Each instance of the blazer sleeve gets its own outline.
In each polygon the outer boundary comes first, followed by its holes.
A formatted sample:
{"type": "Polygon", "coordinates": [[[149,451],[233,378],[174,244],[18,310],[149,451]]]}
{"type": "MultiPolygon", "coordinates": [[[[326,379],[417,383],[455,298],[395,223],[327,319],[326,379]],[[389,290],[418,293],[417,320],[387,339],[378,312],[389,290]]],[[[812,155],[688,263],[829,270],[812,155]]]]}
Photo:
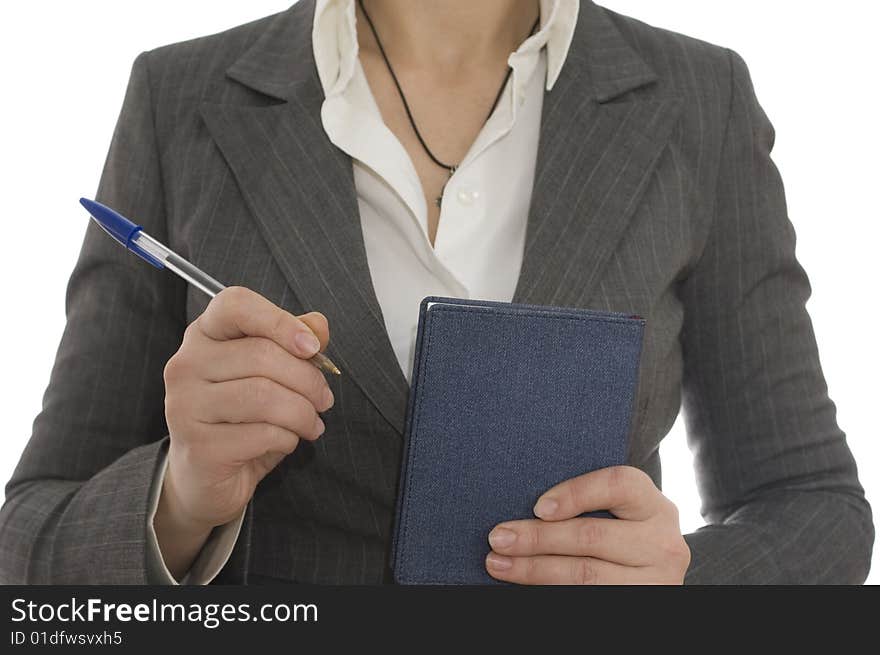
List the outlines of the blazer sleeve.
{"type": "MultiPolygon", "coordinates": [[[[40,413],[34,421],[32,435],[6,488],[6,500],[0,512],[0,580],[4,583],[146,583],[145,543],[150,485],[167,441],[164,413],[164,364],[179,346],[185,326],[185,283],[174,276],[150,267],[115,242],[90,220],[66,293],[66,323],[40,413]]],[[[147,53],[140,54],[133,63],[130,78],[97,193],[97,199],[138,220],[147,232],[164,241],[167,235],[162,178],[154,127],[147,53]]],[[[84,211],[72,205],[71,212],[86,223],[84,211]]]]}
{"type": "Polygon", "coordinates": [[[721,153],[713,223],[700,260],[680,287],[685,311],[682,345],[684,356],[683,400],[689,447],[694,455],[703,515],[709,525],[685,537],[693,555],[685,583],[862,583],[868,574],[874,535],[871,512],[858,479],[856,465],[836,420],[836,409],[827,392],[812,325],[804,304],[812,291],[807,276],[795,257],[795,234],[788,218],[782,180],[770,156],[776,133],[757,100],[747,66],[739,54],[728,50],[731,67],[730,111],[721,153]]]}

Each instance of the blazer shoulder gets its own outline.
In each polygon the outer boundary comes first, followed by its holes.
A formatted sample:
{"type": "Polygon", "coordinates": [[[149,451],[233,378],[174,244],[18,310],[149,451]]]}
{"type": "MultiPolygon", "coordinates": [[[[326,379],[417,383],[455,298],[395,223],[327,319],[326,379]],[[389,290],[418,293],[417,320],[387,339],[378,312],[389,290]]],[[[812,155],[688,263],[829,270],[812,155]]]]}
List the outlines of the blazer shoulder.
{"type": "Polygon", "coordinates": [[[671,94],[687,96],[715,97],[722,96],[726,98],[729,92],[733,65],[735,61],[742,61],[739,55],[726,46],[709,42],[695,37],[649,24],[638,19],[605,9],[609,17],[629,44],[657,74],[663,87],[671,94]]]}
{"type": "Polygon", "coordinates": [[[141,53],[137,58],[142,60],[148,71],[153,95],[160,107],[172,98],[179,103],[181,99],[198,100],[212,96],[212,90],[224,86],[225,71],[263,35],[284,12],[280,12],[215,33],[159,46],[141,53]]]}

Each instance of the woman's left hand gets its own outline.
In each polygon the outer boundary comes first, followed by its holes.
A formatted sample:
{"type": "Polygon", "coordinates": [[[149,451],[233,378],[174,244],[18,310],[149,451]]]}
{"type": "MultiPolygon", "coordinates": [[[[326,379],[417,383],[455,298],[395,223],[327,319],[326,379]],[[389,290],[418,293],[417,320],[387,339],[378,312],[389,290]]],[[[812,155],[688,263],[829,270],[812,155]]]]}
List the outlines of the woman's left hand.
{"type": "Polygon", "coordinates": [[[611,585],[636,584],[681,584],[690,562],[690,551],[680,531],[677,507],[659,491],[648,475],[638,469],[627,466],[616,466],[598,470],[564,481],[544,493],[535,505],[534,512],[538,519],[509,521],[496,526],[488,536],[492,550],[486,558],[486,571],[496,579],[523,584],[588,584],[611,585]],[[618,518],[578,517],[582,513],[608,509],[618,518]]]}

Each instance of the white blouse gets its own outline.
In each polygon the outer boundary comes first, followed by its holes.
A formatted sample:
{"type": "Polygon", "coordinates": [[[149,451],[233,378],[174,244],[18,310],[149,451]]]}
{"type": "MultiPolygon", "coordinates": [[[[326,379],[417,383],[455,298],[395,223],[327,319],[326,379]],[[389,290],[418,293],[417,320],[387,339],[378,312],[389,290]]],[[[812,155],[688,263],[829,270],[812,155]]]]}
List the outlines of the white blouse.
{"type": "Polygon", "coordinates": [[[579,3],[573,0],[542,0],[540,29],[507,58],[513,72],[496,108],[444,189],[438,228],[433,248],[428,237],[428,211],[418,174],[403,145],[385,125],[358,58],[355,0],[318,0],[312,36],[317,70],[326,96],[320,113],[325,131],[334,144],[352,157],[360,217],[371,277],[389,336],[403,374],[410,379],[420,300],[429,295],[505,301],[512,300],[521,267],[538,144],[544,89],[551,89],[563,65],[576,23],[579,3]]]}

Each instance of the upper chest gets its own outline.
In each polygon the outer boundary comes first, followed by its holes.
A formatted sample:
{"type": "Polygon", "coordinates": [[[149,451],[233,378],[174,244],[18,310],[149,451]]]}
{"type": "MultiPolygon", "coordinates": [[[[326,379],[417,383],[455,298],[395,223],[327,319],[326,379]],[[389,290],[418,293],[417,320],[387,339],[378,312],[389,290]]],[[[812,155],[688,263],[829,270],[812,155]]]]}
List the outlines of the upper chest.
{"type": "Polygon", "coordinates": [[[507,79],[507,64],[499,60],[495,66],[476,67],[458,74],[420,70],[404,65],[395,65],[374,51],[362,50],[359,56],[362,71],[383,123],[403,147],[412,164],[425,200],[428,235],[431,244],[435,242],[441,214],[441,199],[454,169],[461,165],[484,128],[507,79]]]}

